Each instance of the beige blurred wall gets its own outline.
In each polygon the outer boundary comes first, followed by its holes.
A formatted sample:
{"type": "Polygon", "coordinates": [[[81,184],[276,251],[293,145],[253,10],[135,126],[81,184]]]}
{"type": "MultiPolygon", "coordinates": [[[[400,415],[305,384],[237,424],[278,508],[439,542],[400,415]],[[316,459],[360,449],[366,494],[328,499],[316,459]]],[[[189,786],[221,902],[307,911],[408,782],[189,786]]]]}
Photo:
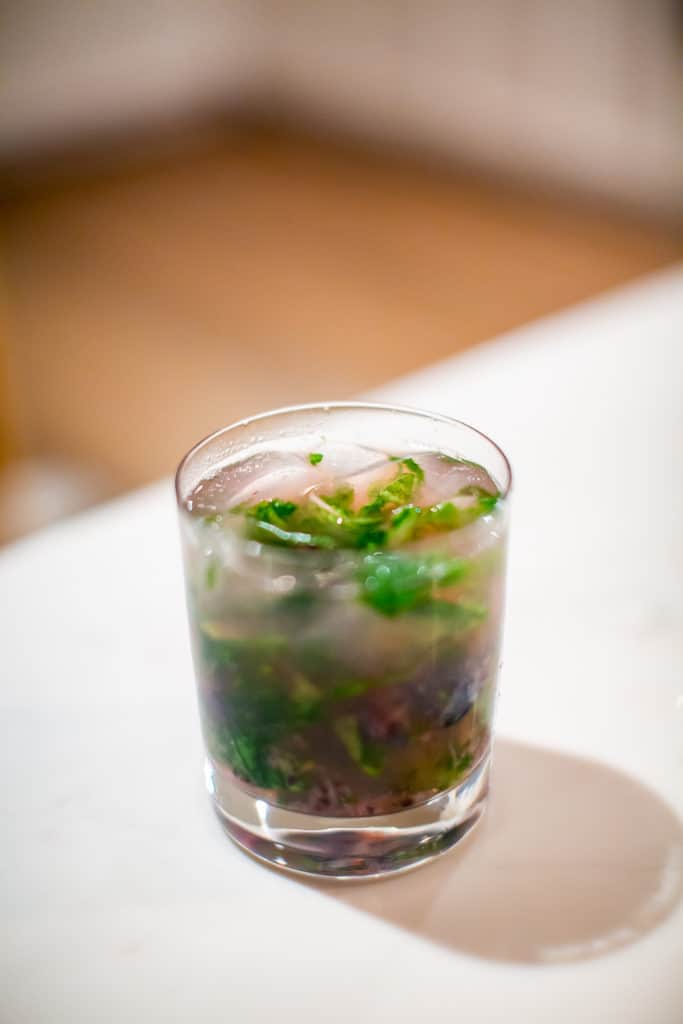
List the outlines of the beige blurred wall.
{"type": "Polygon", "coordinates": [[[5,0],[0,16],[0,156],[53,139],[127,127],[145,118],[167,119],[202,109],[265,111],[383,140],[418,145],[495,169],[616,199],[668,215],[681,215],[683,154],[680,5],[673,0],[466,0],[375,0],[371,3],[300,0],[151,0],[143,5],[126,0],[5,0]]]}
{"type": "Polygon", "coordinates": [[[270,26],[268,67],[273,69],[274,87],[284,109],[304,111],[323,124],[338,123],[371,136],[414,143],[506,173],[570,187],[663,213],[680,215],[683,209],[682,38],[683,11],[675,0],[443,0],[309,3],[265,0],[270,26]]]}
{"type": "Polygon", "coordinates": [[[205,110],[233,108],[246,103],[254,82],[260,77],[258,30],[260,14],[257,5],[247,0],[143,0],[4,0],[0,5],[0,159],[54,144],[138,127],[154,120],[162,122],[205,110]]]}

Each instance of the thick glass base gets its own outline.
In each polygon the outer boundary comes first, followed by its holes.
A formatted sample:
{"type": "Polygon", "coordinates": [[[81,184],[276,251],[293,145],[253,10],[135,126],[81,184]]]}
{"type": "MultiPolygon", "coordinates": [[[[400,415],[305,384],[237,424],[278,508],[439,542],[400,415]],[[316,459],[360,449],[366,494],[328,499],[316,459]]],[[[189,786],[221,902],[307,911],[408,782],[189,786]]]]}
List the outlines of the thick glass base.
{"type": "Polygon", "coordinates": [[[376,878],[412,869],[448,851],[466,835],[482,815],[487,797],[490,759],[487,755],[458,786],[439,794],[421,805],[394,814],[361,818],[329,818],[289,811],[248,795],[207,760],[207,785],[217,813],[226,832],[238,845],[254,856],[274,866],[303,875],[340,880],[376,878]]]}

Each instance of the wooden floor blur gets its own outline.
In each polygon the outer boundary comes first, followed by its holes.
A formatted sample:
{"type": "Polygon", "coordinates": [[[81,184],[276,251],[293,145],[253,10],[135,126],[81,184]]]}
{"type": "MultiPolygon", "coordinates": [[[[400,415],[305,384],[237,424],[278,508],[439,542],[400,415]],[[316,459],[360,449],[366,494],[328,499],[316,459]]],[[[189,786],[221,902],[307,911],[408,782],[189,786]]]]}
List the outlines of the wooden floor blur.
{"type": "Polygon", "coordinates": [[[141,166],[80,180],[26,188],[4,202],[8,337],[17,444],[25,450],[71,457],[102,468],[118,489],[135,485],[167,472],[190,443],[215,427],[266,407],[307,400],[346,397],[667,264],[682,255],[681,241],[663,229],[622,215],[481,180],[466,172],[449,173],[316,141],[248,132],[141,166]]]}

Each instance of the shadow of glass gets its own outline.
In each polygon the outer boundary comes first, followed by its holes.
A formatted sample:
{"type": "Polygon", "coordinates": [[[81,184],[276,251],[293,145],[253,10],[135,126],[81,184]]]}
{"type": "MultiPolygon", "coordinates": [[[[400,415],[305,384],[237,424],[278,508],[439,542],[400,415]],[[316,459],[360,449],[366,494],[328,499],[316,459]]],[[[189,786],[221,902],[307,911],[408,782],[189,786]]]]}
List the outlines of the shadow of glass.
{"type": "Polygon", "coordinates": [[[490,806],[482,822],[454,852],[413,873],[377,884],[331,889],[326,885],[324,891],[351,905],[439,943],[478,957],[518,963],[564,962],[593,958],[633,942],[657,925],[674,909],[683,894],[683,827],[670,808],[639,782],[603,764],[502,739],[496,743],[493,787],[490,806]]]}

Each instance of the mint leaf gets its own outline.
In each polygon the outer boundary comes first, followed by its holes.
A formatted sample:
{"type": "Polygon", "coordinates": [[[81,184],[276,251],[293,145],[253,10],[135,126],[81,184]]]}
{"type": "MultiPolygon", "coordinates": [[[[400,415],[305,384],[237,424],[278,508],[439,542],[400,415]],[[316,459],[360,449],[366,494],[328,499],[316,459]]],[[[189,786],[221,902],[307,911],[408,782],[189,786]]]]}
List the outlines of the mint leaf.
{"type": "Polygon", "coordinates": [[[424,510],[420,525],[424,530],[434,529],[439,531],[460,529],[484,515],[491,513],[496,506],[500,498],[498,493],[492,494],[478,487],[467,487],[460,491],[458,495],[469,496],[475,496],[477,500],[466,508],[460,508],[450,501],[436,504],[424,510]]]}
{"type": "Polygon", "coordinates": [[[351,514],[354,496],[354,490],[350,485],[346,484],[339,487],[334,494],[324,496],[324,501],[329,505],[343,513],[351,514]]]}
{"type": "Polygon", "coordinates": [[[376,490],[371,501],[361,509],[361,513],[371,514],[381,512],[388,506],[396,506],[408,503],[412,497],[419,480],[414,472],[399,472],[398,476],[388,484],[376,490]]]}
{"type": "Polygon", "coordinates": [[[291,697],[299,716],[307,720],[312,720],[317,717],[322,701],[322,694],[320,688],[299,672],[294,677],[291,689],[291,697]]]}
{"type": "Polygon", "coordinates": [[[211,590],[215,587],[219,576],[219,567],[218,562],[214,559],[212,559],[207,562],[205,573],[205,585],[207,590],[211,590]]]}
{"type": "Polygon", "coordinates": [[[424,516],[422,521],[424,526],[430,526],[440,530],[450,530],[458,528],[461,522],[460,515],[460,510],[451,502],[437,503],[425,510],[424,516]]]}
{"type": "Polygon", "coordinates": [[[439,789],[446,789],[453,785],[461,778],[462,778],[470,767],[473,759],[471,753],[466,753],[456,757],[454,754],[449,754],[436,771],[434,783],[439,789]]]}
{"type": "Polygon", "coordinates": [[[259,520],[255,522],[248,532],[252,538],[267,543],[296,548],[315,548],[320,549],[337,547],[333,539],[323,534],[318,535],[307,532],[283,529],[271,523],[259,520]]]}
{"type": "Polygon", "coordinates": [[[373,776],[378,775],[381,771],[383,763],[383,754],[378,745],[366,740],[363,736],[355,715],[345,715],[336,719],[334,723],[334,730],[342,743],[348,755],[361,769],[364,773],[373,776]]]}
{"type": "Polygon", "coordinates": [[[246,516],[252,519],[278,527],[280,529],[287,529],[287,521],[297,509],[297,505],[289,501],[283,501],[276,498],[269,501],[265,500],[260,502],[245,512],[246,516]]]}
{"type": "Polygon", "coordinates": [[[310,464],[314,466],[318,465],[323,459],[323,453],[310,453],[308,457],[310,464]]]}
{"type": "Polygon", "coordinates": [[[436,598],[418,607],[415,611],[433,617],[435,627],[438,621],[442,622],[450,630],[461,632],[478,625],[486,619],[488,612],[484,605],[474,603],[454,602],[436,598]]]}
{"type": "Polygon", "coordinates": [[[424,482],[425,476],[423,469],[419,465],[412,457],[401,459],[402,465],[412,472],[420,483],[424,482]]]}
{"type": "Polygon", "coordinates": [[[449,586],[461,579],[467,571],[467,562],[459,558],[442,558],[435,555],[413,558],[402,555],[379,552],[365,557],[359,568],[357,577],[361,585],[361,600],[382,614],[391,617],[401,613],[415,610],[433,601],[435,588],[449,586]]]}
{"type": "Polygon", "coordinates": [[[363,695],[370,688],[375,684],[372,680],[358,679],[352,679],[348,681],[339,683],[333,687],[329,694],[330,700],[342,700],[363,695]]]}
{"type": "Polygon", "coordinates": [[[389,532],[389,546],[396,547],[406,543],[414,538],[416,532],[419,527],[422,512],[420,508],[415,506],[409,505],[393,511],[389,532]]]}

